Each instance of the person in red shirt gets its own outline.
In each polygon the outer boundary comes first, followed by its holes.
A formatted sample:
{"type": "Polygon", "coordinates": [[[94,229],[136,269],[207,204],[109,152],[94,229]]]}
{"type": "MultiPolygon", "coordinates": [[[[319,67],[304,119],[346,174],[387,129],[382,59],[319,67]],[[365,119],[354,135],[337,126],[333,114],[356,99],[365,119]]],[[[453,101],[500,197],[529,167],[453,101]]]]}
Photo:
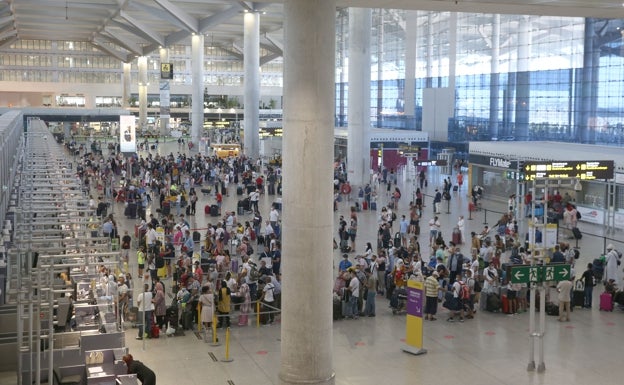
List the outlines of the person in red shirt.
{"type": "Polygon", "coordinates": [[[221,212],[221,208],[223,197],[221,193],[222,192],[217,191],[216,196],[216,202],[219,209],[219,213],[221,212]]]}
{"type": "Polygon", "coordinates": [[[529,191],[524,197],[525,213],[525,217],[529,217],[529,215],[531,211],[532,197],[532,193],[529,191]]]}

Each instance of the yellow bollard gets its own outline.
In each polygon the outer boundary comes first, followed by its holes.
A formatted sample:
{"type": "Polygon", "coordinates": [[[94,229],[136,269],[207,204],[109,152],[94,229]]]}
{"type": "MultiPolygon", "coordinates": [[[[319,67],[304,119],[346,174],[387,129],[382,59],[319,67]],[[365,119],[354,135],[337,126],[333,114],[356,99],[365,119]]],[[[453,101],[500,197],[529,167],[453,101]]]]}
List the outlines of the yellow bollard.
{"type": "Polygon", "coordinates": [[[198,302],[197,308],[198,316],[198,332],[201,332],[202,328],[202,323],[201,314],[202,306],[201,302],[198,302]]]}
{"type": "Polygon", "coordinates": [[[213,313],[212,332],[213,342],[212,340],[211,346],[218,346],[220,345],[218,341],[217,334],[217,318],[215,313],[213,313]]]}
{"type": "Polygon", "coordinates": [[[259,329],[260,325],[260,303],[259,300],[256,304],[256,316],[257,326],[259,329]]]}
{"type": "Polygon", "coordinates": [[[230,357],[229,353],[230,339],[230,330],[229,326],[226,330],[225,345],[225,358],[220,361],[225,362],[231,362],[234,360],[230,357]]]}

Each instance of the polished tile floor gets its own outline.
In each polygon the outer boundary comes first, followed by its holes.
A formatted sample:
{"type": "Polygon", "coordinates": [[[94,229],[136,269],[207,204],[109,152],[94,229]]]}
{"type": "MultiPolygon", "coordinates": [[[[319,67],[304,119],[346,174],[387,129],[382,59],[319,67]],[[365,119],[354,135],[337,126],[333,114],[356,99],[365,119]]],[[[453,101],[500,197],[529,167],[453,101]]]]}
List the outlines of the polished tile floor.
{"type": "MultiPolygon", "coordinates": [[[[507,315],[497,313],[477,312],[475,319],[460,323],[444,322],[446,311],[440,307],[438,321],[424,323],[424,346],[428,351],[426,355],[414,356],[400,350],[405,337],[405,316],[392,314],[385,298],[377,297],[377,317],[334,321],[334,366],[337,384],[413,384],[417,383],[477,385],[526,384],[620,384],[624,377],[621,367],[624,338],[624,311],[599,312],[597,298],[603,288],[599,286],[594,289],[594,309],[573,311],[570,323],[558,323],[556,317],[547,316],[544,340],[545,371],[541,373],[526,371],[529,358],[529,314],[507,315]]],[[[220,384],[261,385],[277,384],[280,365],[280,325],[255,327],[251,326],[231,328],[230,362],[223,362],[225,348],[223,344],[216,347],[202,341],[195,333],[187,332],[184,336],[135,341],[137,329],[128,329],[126,340],[132,354],[156,371],[159,384],[215,385],[220,384]]],[[[577,262],[580,272],[603,248],[602,229],[583,224],[580,229],[587,233],[579,242],[581,257],[577,262]]],[[[469,218],[467,210],[468,199],[465,185],[464,190],[453,194],[448,215],[444,206],[440,218],[444,234],[448,240],[459,214],[469,218]]],[[[367,240],[375,245],[377,226],[376,212],[360,212],[357,252],[363,252],[367,240]]],[[[399,206],[400,213],[406,213],[413,182],[399,174],[399,183],[404,197],[399,206]]],[[[486,211],[478,211],[466,223],[467,233],[483,229],[486,211]]],[[[489,224],[495,223],[503,208],[501,203],[484,202],[489,224]]],[[[190,221],[192,227],[203,228],[213,219],[199,211],[190,221]]],[[[443,177],[432,170],[427,193],[432,193],[443,177]]],[[[274,197],[264,195],[261,200],[260,207],[265,218],[274,197]]],[[[224,208],[235,209],[238,198],[234,193],[224,199],[224,208]]],[[[431,206],[427,204],[420,234],[426,235],[431,206]]],[[[343,201],[334,215],[336,223],[340,214],[348,214],[349,203],[343,201]]],[[[162,153],[177,152],[177,144],[166,144],[159,149],[162,153]]],[[[15,384],[14,375],[0,376],[0,384],[15,384]]],[[[201,208],[215,198],[200,195],[197,207],[201,208]]],[[[122,229],[133,230],[134,220],[121,219],[122,229]]],[[[623,234],[619,232],[608,236],[620,241],[615,247],[622,247],[623,234]]],[[[115,208],[115,213],[121,213],[124,207],[119,203],[115,208]]],[[[341,257],[337,250],[334,257],[336,267],[341,257]]],[[[219,333],[221,343],[225,340],[222,329],[219,333]]],[[[465,245],[463,253],[470,253],[465,245]]]]}

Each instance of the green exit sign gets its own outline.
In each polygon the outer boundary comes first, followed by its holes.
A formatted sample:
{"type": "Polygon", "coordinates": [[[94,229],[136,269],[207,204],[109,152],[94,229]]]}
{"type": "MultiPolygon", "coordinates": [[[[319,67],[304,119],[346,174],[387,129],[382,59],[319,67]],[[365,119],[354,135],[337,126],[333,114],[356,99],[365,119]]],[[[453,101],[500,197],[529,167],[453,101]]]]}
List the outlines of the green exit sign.
{"type": "Polygon", "coordinates": [[[508,275],[512,284],[517,283],[537,283],[547,281],[561,281],[570,279],[571,266],[566,264],[554,264],[550,265],[537,265],[533,266],[525,265],[509,266],[508,275]]]}

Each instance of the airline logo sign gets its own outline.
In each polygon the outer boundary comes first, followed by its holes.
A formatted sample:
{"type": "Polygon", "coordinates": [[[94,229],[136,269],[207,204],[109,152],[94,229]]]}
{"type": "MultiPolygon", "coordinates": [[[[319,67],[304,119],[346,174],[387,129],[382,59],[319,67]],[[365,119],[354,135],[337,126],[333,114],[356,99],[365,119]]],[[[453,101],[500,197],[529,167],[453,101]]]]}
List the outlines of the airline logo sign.
{"type": "Polygon", "coordinates": [[[489,160],[489,165],[493,167],[502,168],[508,168],[511,166],[512,162],[509,160],[500,158],[490,157],[489,160]]]}

